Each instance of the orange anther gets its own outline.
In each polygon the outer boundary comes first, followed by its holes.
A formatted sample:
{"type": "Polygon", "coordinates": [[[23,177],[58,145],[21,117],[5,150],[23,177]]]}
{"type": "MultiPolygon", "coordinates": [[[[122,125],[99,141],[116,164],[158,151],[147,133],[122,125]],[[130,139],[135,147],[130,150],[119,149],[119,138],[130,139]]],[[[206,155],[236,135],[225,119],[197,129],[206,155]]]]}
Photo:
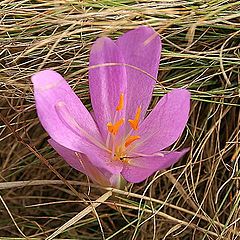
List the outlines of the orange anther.
{"type": "Polygon", "coordinates": [[[116,135],[118,133],[119,129],[123,124],[124,123],[124,119],[122,118],[114,124],[110,123],[112,122],[107,123],[107,125],[108,131],[114,135],[116,135]]]}
{"type": "Polygon", "coordinates": [[[119,102],[117,108],[116,106],[116,111],[119,111],[123,109],[124,105],[124,97],[123,92],[120,96],[119,102]]]}
{"type": "Polygon", "coordinates": [[[127,147],[132,143],[137,140],[140,139],[140,136],[136,135],[135,136],[131,136],[127,137],[127,138],[125,142],[125,147],[127,147]]]}
{"type": "Polygon", "coordinates": [[[128,121],[130,124],[133,130],[138,130],[139,121],[140,119],[141,107],[138,107],[137,110],[136,114],[134,119],[129,119],[128,121]]]}

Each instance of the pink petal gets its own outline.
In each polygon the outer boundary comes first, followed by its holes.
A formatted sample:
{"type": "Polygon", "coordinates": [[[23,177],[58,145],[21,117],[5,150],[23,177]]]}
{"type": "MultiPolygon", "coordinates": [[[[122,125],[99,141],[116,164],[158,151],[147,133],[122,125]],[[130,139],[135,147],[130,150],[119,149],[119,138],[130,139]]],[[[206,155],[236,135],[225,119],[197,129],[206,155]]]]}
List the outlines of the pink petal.
{"type": "Polygon", "coordinates": [[[128,85],[127,94],[128,98],[127,105],[127,119],[133,119],[136,113],[137,107],[141,106],[142,110],[141,119],[143,118],[150,102],[151,101],[152,93],[155,83],[155,81],[150,77],[146,74],[152,75],[151,76],[156,79],[157,77],[158,69],[159,65],[161,49],[162,47],[160,38],[158,34],[150,27],[143,26],[133,30],[129,31],[121,36],[116,42],[116,43],[120,50],[123,55],[125,63],[132,65],[137,68],[126,66],[127,74],[128,85]],[[141,72],[141,70],[147,73],[147,74],[141,72]]]}
{"type": "Polygon", "coordinates": [[[56,72],[51,70],[45,70],[40,72],[39,72],[32,76],[32,80],[34,88],[34,97],[35,97],[37,113],[41,123],[50,136],[61,145],[73,150],[79,152],[92,145],[83,132],[85,132],[94,137],[97,141],[101,141],[101,137],[95,123],[90,114],[62,76],[56,72]],[[82,129],[84,131],[79,131],[76,128],[82,129]]]}
{"type": "MultiPolygon", "coordinates": [[[[126,88],[127,84],[126,77],[126,71],[124,65],[120,65],[124,63],[123,58],[116,44],[109,38],[104,37],[96,40],[92,47],[90,55],[90,60],[89,81],[91,100],[94,112],[95,118],[101,133],[104,139],[106,139],[108,134],[107,127],[107,122],[113,122],[116,110],[121,95],[123,92],[126,103],[126,88]],[[104,66],[100,66],[104,64],[104,66]]],[[[118,113],[117,119],[121,118],[125,116],[125,108],[118,113]]]]}
{"type": "Polygon", "coordinates": [[[93,165],[90,161],[84,154],[78,153],[62,146],[53,140],[51,138],[48,142],[69,165],[79,171],[85,174],[94,182],[99,184],[103,186],[110,186],[112,185],[109,179],[112,174],[108,173],[106,172],[108,171],[102,171],[98,168],[93,165]]]}
{"type": "Polygon", "coordinates": [[[108,152],[107,152],[95,122],[80,100],[75,94],[67,83],[62,77],[61,75],[51,70],[46,70],[38,73],[33,76],[32,79],[34,87],[34,93],[37,112],[41,123],[53,140],[65,147],[74,151],[83,153],[93,160],[95,165],[99,167],[103,167],[114,173],[121,171],[122,166],[118,166],[117,164],[112,164],[108,152]]]}
{"type": "Polygon", "coordinates": [[[137,183],[143,181],[150,176],[155,172],[159,170],[165,169],[169,167],[178,161],[189,149],[183,149],[182,151],[178,152],[165,152],[166,155],[163,157],[144,157],[134,158],[130,160],[130,163],[125,165],[123,170],[122,173],[123,177],[128,181],[133,183],[137,183]]]}
{"type": "Polygon", "coordinates": [[[58,154],[62,156],[62,157],[70,166],[79,171],[85,174],[86,174],[85,170],[84,170],[83,166],[77,157],[76,152],[65,147],[59,144],[55,141],[53,139],[49,139],[48,142],[57,152],[58,154]]]}
{"type": "Polygon", "coordinates": [[[184,129],[188,119],[190,107],[190,94],[187,90],[183,89],[176,89],[165,95],[162,99],[161,99],[153,110],[149,115],[142,123],[139,130],[138,134],[141,137],[135,147],[134,152],[138,152],[147,154],[151,154],[159,151],[164,149],[174,143],[177,139],[182,133],[184,129]]]}

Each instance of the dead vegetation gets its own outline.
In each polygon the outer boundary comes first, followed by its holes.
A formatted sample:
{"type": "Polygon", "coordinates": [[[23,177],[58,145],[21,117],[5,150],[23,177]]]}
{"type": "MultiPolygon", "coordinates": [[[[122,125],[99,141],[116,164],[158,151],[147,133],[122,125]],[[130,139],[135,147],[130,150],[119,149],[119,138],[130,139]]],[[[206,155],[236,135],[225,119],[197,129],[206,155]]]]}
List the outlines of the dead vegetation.
{"type": "Polygon", "coordinates": [[[0,195],[0,238],[53,239],[55,230],[62,239],[210,239],[240,239],[240,222],[239,155],[240,151],[239,138],[239,105],[240,7],[239,1],[181,1],[173,0],[169,1],[93,0],[20,1],[4,0],[0,3],[0,126],[0,166],[1,170],[0,195]],[[90,108],[87,76],[89,50],[92,43],[97,37],[105,35],[115,38],[124,32],[140,25],[150,25],[161,35],[163,42],[163,49],[159,75],[152,103],[152,107],[166,91],[179,87],[189,88],[192,95],[191,115],[186,129],[182,137],[174,147],[191,146],[190,153],[171,169],[164,172],[159,172],[141,184],[130,185],[124,190],[102,189],[89,183],[85,176],[70,168],[50,147],[47,143],[48,136],[40,125],[36,116],[30,76],[39,69],[52,68],[62,73],[86,105],[90,108]]]}

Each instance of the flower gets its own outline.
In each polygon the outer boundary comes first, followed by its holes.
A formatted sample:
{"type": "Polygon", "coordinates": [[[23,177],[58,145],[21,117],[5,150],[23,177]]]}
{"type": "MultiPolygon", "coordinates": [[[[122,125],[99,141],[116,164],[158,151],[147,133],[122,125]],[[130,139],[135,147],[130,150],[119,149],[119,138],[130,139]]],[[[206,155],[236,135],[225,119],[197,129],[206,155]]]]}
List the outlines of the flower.
{"type": "Polygon", "coordinates": [[[89,112],[61,75],[52,70],[41,71],[32,76],[37,113],[42,125],[51,137],[49,143],[67,162],[71,166],[79,171],[84,173],[95,182],[102,185],[119,187],[122,179],[135,183],[141,182],[158,170],[167,168],[179,160],[188,150],[176,151],[164,151],[168,147],[174,143],[183,131],[187,122],[190,108],[190,93],[184,89],[176,89],[163,96],[149,115],[145,117],[152,93],[157,75],[160,58],[161,46],[161,40],[157,33],[150,27],[143,26],[124,34],[115,41],[105,37],[100,38],[93,44],[90,55],[89,84],[93,114],[89,112]]]}

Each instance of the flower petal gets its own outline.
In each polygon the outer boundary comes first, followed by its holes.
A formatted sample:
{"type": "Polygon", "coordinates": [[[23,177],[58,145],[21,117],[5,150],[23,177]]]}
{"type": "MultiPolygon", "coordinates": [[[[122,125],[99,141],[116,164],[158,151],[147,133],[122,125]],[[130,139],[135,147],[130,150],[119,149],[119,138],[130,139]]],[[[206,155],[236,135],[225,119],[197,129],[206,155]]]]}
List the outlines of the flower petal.
{"type": "MultiPolygon", "coordinates": [[[[121,94],[123,94],[126,101],[126,89],[127,85],[126,76],[126,71],[124,65],[120,65],[125,62],[116,44],[110,38],[104,37],[96,40],[92,47],[90,54],[90,58],[89,83],[91,99],[92,104],[96,121],[98,125],[100,131],[104,139],[106,139],[108,134],[107,125],[108,122],[113,122],[114,118],[121,94]]],[[[118,119],[124,118],[125,114],[125,107],[120,111],[118,113],[118,119]]]]}
{"type": "Polygon", "coordinates": [[[84,106],[61,75],[51,70],[46,70],[38,73],[33,76],[32,79],[34,86],[34,94],[36,102],[36,107],[40,121],[53,140],[65,147],[74,151],[84,153],[92,162],[96,166],[118,174],[123,167],[118,164],[111,162],[110,154],[104,145],[96,124],[91,115],[84,106]]]}
{"type": "Polygon", "coordinates": [[[120,50],[123,55],[125,63],[133,66],[136,68],[126,66],[128,85],[127,94],[128,98],[127,105],[127,119],[133,119],[136,113],[137,107],[141,106],[142,110],[141,117],[142,120],[144,116],[146,111],[151,100],[153,88],[154,88],[155,82],[148,74],[156,79],[159,65],[161,49],[162,47],[160,38],[158,34],[150,27],[142,26],[134,30],[129,31],[121,36],[116,42],[116,43],[120,50]]]}
{"type": "Polygon", "coordinates": [[[173,164],[177,162],[189,149],[183,149],[182,151],[178,152],[165,152],[165,156],[163,157],[146,157],[134,158],[130,160],[129,164],[125,165],[122,172],[122,176],[128,181],[133,183],[137,183],[143,181],[148,177],[152,175],[155,172],[169,167],[173,164]]]}
{"type": "Polygon", "coordinates": [[[39,72],[32,76],[32,80],[34,88],[34,97],[35,97],[37,113],[41,123],[50,136],[61,145],[78,152],[84,152],[85,149],[93,145],[85,133],[87,133],[92,136],[98,141],[102,141],[100,134],[95,123],[90,114],[62,76],[56,72],[51,70],[46,70],[39,72]]]}
{"type": "Polygon", "coordinates": [[[184,129],[188,119],[190,107],[190,94],[187,90],[183,89],[176,89],[165,95],[162,99],[161,99],[153,110],[149,115],[142,123],[139,128],[138,134],[141,138],[135,146],[134,152],[149,154],[157,152],[164,149],[174,143],[177,139],[182,133],[184,129]]]}
{"type": "Polygon", "coordinates": [[[49,139],[48,142],[57,152],[70,166],[79,171],[85,174],[86,174],[82,164],[81,163],[78,158],[75,151],[69,149],[59,144],[55,141],[53,139],[49,139]]]}
{"type": "Polygon", "coordinates": [[[59,155],[61,155],[64,160],[72,167],[81,172],[85,174],[94,182],[99,184],[103,186],[110,186],[112,185],[110,181],[109,182],[110,177],[108,176],[112,176],[112,174],[106,171],[102,171],[91,163],[90,161],[84,154],[78,153],[67,148],[62,146],[52,139],[48,140],[49,144],[56,150],[59,155]]]}

